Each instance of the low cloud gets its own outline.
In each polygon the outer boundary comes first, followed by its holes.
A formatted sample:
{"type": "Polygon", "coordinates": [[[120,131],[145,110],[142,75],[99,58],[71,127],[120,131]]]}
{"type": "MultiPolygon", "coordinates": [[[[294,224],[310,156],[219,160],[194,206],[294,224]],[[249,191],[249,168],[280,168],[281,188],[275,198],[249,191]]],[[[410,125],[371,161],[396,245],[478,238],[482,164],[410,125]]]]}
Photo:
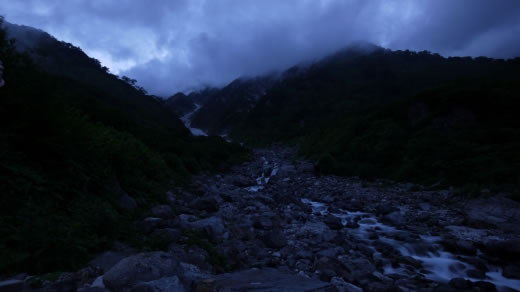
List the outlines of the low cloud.
{"type": "Polygon", "coordinates": [[[79,46],[90,55],[98,59],[114,73],[137,79],[139,84],[152,93],[166,96],[180,90],[189,90],[205,85],[222,85],[242,75],[256,75],[275,70],[281,70],[299,62],[318,58],[335,51],[354,41],[366,41],[394,49],[430,50],[445,55],[464,55],[508,58],[520,55],[520,42],[518,38],[520,30],[520,1],[514,0],[341,0],[158,0],[151,1],[113,0],[72,0],[68,1],[46,0],[4,1],[1,13],[11,22],[40,28],[61,39],[79,46]]]}

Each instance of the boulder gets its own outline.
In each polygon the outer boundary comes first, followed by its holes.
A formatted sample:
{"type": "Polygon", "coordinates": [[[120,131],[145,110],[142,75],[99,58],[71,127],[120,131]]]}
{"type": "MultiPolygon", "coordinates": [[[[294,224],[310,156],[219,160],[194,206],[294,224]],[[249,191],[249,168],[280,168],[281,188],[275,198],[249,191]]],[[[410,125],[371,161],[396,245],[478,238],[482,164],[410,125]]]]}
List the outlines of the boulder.
{"type": "Polygon", "coordinates": [[[156,229],[152,234],[153,237],[157,237],[162,238],[168,241],[169,242],[175,242],[181,238],[182,234],[181,230],[170,228],[165,228],[163,229],[156,229]]]}
{"type": "Polygon", "coordinates": [[[473,269],[469,269],[471,270],[467,270],[466,273],[468,277],[476,279],[485,279],[486,276],[484,271],[473,269]]]}
{"type": "Polygon", "coordinates": [[[148,217],[144,219],[136,222],[136,228],[146,234],[150,233],[160,225],[163,221],[163,219],[154,217],[148,217]]]}
{"type": "MultiPolygon", "coordinates": [[[[476,281],[478,282],[473,282],[473,287],[479,288],[478,289],[478,291],[483,292],[497,292],[497,290],[496,286],[492,283],[485,281],[476,281]]],[[[503,291],[508,291],[507,289],[503,291]]]]}
{"type": "Polygon", "coordinates": [[[253,226],[258,229],[260,229],[269,230],[273,228],[273,221],[268,217],[262,216],[254,219],[254,221],[253,226]]]}
{"type": "Polygon", "coordinates": [[[400,211],[394,211],[387,214],[382,218],[383,222],[392,224],[393,225],[402,225],[406,223],[406,222],[405,218],[401,215],[400,211]]]}
{"type": "Polygon", "coordinates": [[[333,284],[337,290],[339,292],[362,292],[363,290],[361,288],[354,285],[350,283],[344,281],[342,278],[338,277],[333,277],[331,280],[331,284],[333,284]]]}
{"type": "Polygon", "coordinates": [[[218,217],[212,216],[214,217],[210,217],[196,221],[192,222],[188,224],[190,228],[201,231],[205,232],[211,239],[216,240],[223,238],[226,239],[229,235],[225,227],[222,219],[218,217]]]}
{"type": "Polygon", "coordinates": [[[449,281],[449,285],[454,288],[458,290],[465,290],[470,288],[471,286],[471,281],[467,280],[463,278],[454,278],[449,281]]]}
{"type": "Polygon", "coordinates": [[[203,196],[205,197],[197,198],[191,202],[190,202],[189,206],[190,208],[202,211],[206,211],[210,213],[218,211],[219,207],[218,202],[215,197],[211,196],[203,196]]]}
{"type": "Polygon", "coordinates": [[[274,230],[270,232],[264,237],[264,243],[268,246],[266,247],[279,249],[285,247],[287,244],[287,240],[284,234],[281,230],[274,230]]]}
{"type": "Polygon", "coordinates": [[[504,277],[516,279],[520,279],[520,267],[518,266],[513,265],[509,265],[503,268],[502,274],[504,277]]]}
{"type": "Polygon", "coordinates": [[[21,292],[23,288],[24,284],[24,281],[20,280],[7,280],[5,281],[0,281],[0,291],[3,292],[21,292]]]}
{"type": "Polygon", "coordinates": [[[174,214],[173,215],[173,211],[171,207],[167,205],[158,205],[154,207],[153,207],[151,211],[155,218],[156,217],[166,219],[172,218],[174,214]]]}
{"type": "Polygon", "coordinates": [[[334,230],[338,230],[343,228],[343,226],[341,218],[335,216],[330,214],[329,214],[323,218],[323,222],[331,229],[334,230]]]}
{"type": "Polygon", "coordinates": [[[178,277],[174,276],[171,277],[167,277],[152,281],[139,283],[130,290],[130,292],[185,292],[186,290],[181,283],[178,277]]]}
{"type": "Polygon", "coordinates": [[[335,291],[334,285],[314,279],[310,279],[302,276],[292,274],[286,271],[274,269],[252,269],[233,273],[218,275],[212,280],[211,285],[214,290],[209,291],[252,291],[259,292],[282,291],[288,292],[319,291],[335,291]]]}
{"type": "Polygon", "coordinates": [[[113,267],[104,275],[103,280],[104,283],[107,288],[113,291],[127,291],[138,283],[144,282],[148,282],[160,279],[166,277],[178,276],[182,275],[182,269],[177,259],[170,254],[163,252],[151,252],[147,253],[142,253],[128,257],[122,260],[113,267]]]}

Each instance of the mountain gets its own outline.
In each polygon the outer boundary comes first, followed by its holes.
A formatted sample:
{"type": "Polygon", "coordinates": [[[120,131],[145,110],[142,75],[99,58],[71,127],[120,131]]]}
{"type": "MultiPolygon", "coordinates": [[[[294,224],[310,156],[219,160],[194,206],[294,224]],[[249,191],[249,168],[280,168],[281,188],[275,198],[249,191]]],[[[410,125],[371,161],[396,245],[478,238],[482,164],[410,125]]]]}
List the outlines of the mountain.
{"type": "Polygon", "coordinates": [[[189,95],[179,92],[168,98],[164,101],[164,105],[180,117],[181,117],[195,110],[198,107],[195,105],[203,105],[212,97],[214,93],[218,92],[218,89],[214,88],[205,88],[205,89],[198,91],[191,92],[189,95]]]}
{"type": "Polygon", "coordinates": [[[202,171],[216,171],[241,161],[248,153],[237,144],[230,144],[217,137],[194,137],[160,100],[148,95],[129,78],[119,78],[100,65],[99,61],[88,56],[78,47],[58,41],[47,33],[28,27],[6,24],[7,32],[0,24],[0,58],[5,68],[3,76],[6,83],[0,90],[0,192],[1,199],[0,210],[0,273],[13,273],[22,271],[35,273],[74,269],[83,264],[94,254],[109,247],[117,239],[143,249],[154,241],[135,229],[134,220],[144,215],[149,207],[166,201],[166,190],[190,184],[190,175],[202,171]],[[9,41],[10,36],[20,41],[9,41]]]}
{"type": "Polygon", "coordinates": [[[206,94],[207,100],[203,107],[195,113],[192,119],[192,127],[200,128],[208,133],[215,135],[224,134],[226,130],[245,118],[248,114],[256,105],[260,98],[278,81],[277,76],[273,75],[269,75],[247,79],[237,79],[218,91],[211,91],[206,94]]]}
{"type": "MultiPolygon", "coordinates": [[[[313,159],[319,172],[373,178],[385,178],[448,186],[454,185],[474,190],[485,188],[506,189],[519,194],[520,178],[520,158],[515,151],[520,145],[520,129],[516,111],[519,104],[520,88],[520,58],[508,60],[464,57],[445,57],[429,52],[395,51],[366,45],[347,48],[312,64],[291,68],[284,73],[254,100],[246,90],[237,90],[232,98],[227,98],[233,88],[240,88],[241,83],[234,82],[222,89],[202,107],[193,122],[204,129],[228,132],[232,139],[258,145],[280,142],[298,145],[302,156],[313,159]]],[[[246,82],[246,88],[263,87],[254,78],[246,82]]]]}

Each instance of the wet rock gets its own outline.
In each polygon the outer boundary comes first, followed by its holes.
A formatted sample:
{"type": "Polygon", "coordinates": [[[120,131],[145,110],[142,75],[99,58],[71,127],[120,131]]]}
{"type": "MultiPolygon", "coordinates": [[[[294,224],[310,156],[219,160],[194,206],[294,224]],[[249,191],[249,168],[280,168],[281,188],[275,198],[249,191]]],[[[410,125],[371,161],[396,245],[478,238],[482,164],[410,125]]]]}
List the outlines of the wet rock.
{"type": "Polygon", "coordinates": [[[394,211],[390,213],[384,216],[383,215],[382,221],[386,223],[389,223],[393,225],[402,225],[406,223],[406,222],[405,218],[401,215],[400,211],[394,211]]]}
{"type": "MultiPolygon", "coordinates": [[[[472,283],[474,288],[475,287],[478,288],[478,291],[483,292],[497,292],[497,290],[496,286],[492,283],[485,281],[478,281],[472,283]]],[[[509,289],[505,289],[506,292],[509,289]]]]}
{"type": "Polygon", "coordinates": [[[156,217],[166,219],[172,218],[174,214],[173,215],[173,211],[171,207],[167,205],[160,205],[153,207],[151,211],[155,218],[156,217]]]}
{"type": "Polygon", "coordinates": [[[484,272],[480,270],[471,269],[466,272],[467,276],[472,278],[479,279],[484,279],[486,277],[485,272],[484,272]]]}
{"type": "Polygon", "coordinates": [[[178,277],[175,276],[171,277],[167,277],[152,281],[139,283],[130,290],[130,292],[184,292],[186,291],[180,281],[178,277]]]}
{"type": "Polygon", "coordinates": [[[343,226],[342,222],[340,218],[330,214],[328,214],[322,219],[325,224],[331,229],[334,230],[338,230],[343,228],[343,226]]]}
{"type": "Polygon", "coordinates": [[[381,204],[383,205],[378,205],[376,208],[376,214],[379,215],[386,215],[393,212],[398,211],[399,211],[399,209],[389,204],[381,204]]]}
{"type": "Polygon", "coordinates": [[[3,292],[21,292],[24,286],[24,281],[20,280],[8,280],[4,281],[0,281],[0,291],[3,292]]]}
{"type": "Polygon", "coordinates": [[[502,274],[504,277],[516,279],[520,279],[520,267],[518,266],[513,265],[509,265],[503,268],[502,274]]]}
{"type": "Polygon", "coordinates": [[[467,280],[463,278],[454,278],[449,281],[449,285],[454,288],[458,290],[463,290],[471,288],[471,281],[467,280]]]}
{"type": "Polygon", "coordinates": [[[474,246],[473,242],[472,242],[468,240],[444,239],[443,244],[446,249],[451,252],[463,254],[468,255],[476,255],[477,251],[477,250],[474,246]]]}
{"type": "Polygon", "coordinates": [[[204,211],[211,213],[218,211],[219,207],[218,202],[215,197],[211,196],[203,196],[205,197],[198,198],[189,203],[189,207],[193,209],[204,211]]]}
{"type": "Polygon", "coordinates": [[[403,257],[399,257],[399,261],[404,264],[412,266],[417,269],[420,269],[422,266],[422,262],[410,256],[401,256],[403,257]]]}
{"type": "Polygon", "coordinates": [[[484,247],[487,252],[498,257],[510,260],[520,259],[520,240],[496,240],[494,241],[489,241],[484,243],[484,247]]]}
{"type": "Polygon", "coordinates": [[[182,275],[182,270],[177,259],[170,254],[162,252],[152,252],[148,253],[142,253],[123,259],[106,273],[103,278],[103,282],[108,289],[115,291],[125,291],[137,284],[141,282],[147,282],[157,280],[164,277],[178,276],[182,275]]]}
{"type": "Polygon", "coordinates": [[[286,246],[287,244],[287,240],[284,234],[281,230],[273,230],[266,235],[264,239],[264,243],[265,243],[267,247],[279,249],[286,246]]]}

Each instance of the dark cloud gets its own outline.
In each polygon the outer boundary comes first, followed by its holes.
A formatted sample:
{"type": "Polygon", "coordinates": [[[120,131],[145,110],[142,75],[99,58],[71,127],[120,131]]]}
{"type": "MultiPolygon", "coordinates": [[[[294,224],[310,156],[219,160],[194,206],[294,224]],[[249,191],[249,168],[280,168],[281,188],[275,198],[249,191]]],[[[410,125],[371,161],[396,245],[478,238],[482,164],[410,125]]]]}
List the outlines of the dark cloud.
{"type": "Polygon", "coordinates": [[[116,73],[138,79],[139,83],[153,93],[168,95],[178,90],[188,90],[203,85],[221,85],[239,76],[256,74],[283,69],[296,63],[321,57],[345,46],[354,41],[366,41],[394,49],[430,50],[445,55],[464,55],[508,58],[520,55],[520,42],[518,38],[520,31],[520,1],[516,0],[285,0],[161,0],[145,1],[123,0],[32,0],[18,1],[0,0],[4,16],[11,22],[29,25],[45,30],[59,38],[78,45],[116,73]]]}

